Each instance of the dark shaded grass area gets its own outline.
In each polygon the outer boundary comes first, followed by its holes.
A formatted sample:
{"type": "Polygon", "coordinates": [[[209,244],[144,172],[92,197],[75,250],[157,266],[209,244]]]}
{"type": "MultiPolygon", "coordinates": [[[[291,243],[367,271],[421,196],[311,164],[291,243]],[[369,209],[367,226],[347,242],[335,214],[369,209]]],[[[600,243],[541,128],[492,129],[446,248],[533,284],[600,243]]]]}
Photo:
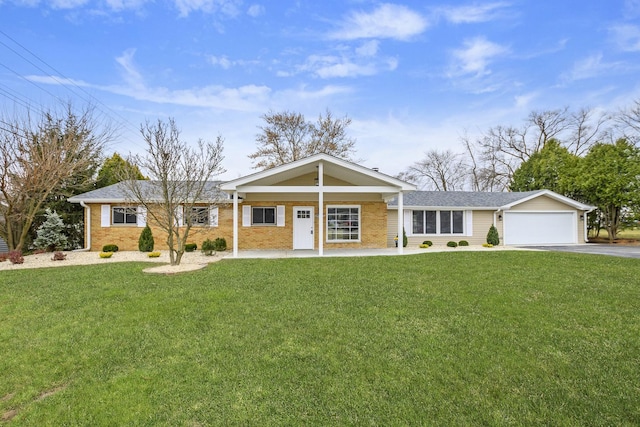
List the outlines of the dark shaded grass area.
{"type": "Polygon", "coordinates": [[[0,413],[17,425],[536,425],[640,425],[640,264],[635,260],[561,253],[491,251],[438,253],[399,257],[319,258],[264,260],[224,260],[195,273],[169,276],[144,275],[141,271],[145,264],[117,264],[0,272],[0,413]]]}

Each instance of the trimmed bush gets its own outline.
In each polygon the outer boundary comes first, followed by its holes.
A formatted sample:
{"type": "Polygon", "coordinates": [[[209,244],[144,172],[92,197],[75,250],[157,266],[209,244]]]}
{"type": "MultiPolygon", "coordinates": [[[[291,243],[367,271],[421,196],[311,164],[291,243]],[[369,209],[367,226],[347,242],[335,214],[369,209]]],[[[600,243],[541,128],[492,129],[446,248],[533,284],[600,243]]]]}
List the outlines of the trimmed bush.
{"type": "Polygon", "coordinates": [[[428,248],[431,246],[427,244],[422,243],[424,244],[420,244],[419,247],[422,248],[428,248]]]}
{"type": "Polygon", "coordinates": [[[153,258],[159,257],[161,256],[161,252],[157,251],[153,252],[149,252],[148,254],[148,257],[153,258]]]}
{"type": "Polygon", "coordinates": [[[0,253],[0,262],[3,262],[7,260],[8,258],[8,253],[0,253]]]}
{"type": "Polygon", "coordinates": [[[58,251],[54,253],[52,259],[54,261],[59,261],[66,260],[66,254],[60,251],[58,251]]]}
{"type": "Polygon", "coordinates": [[[201,249],[204,254],[208,256],[212,255],[215,252],[216,248],[215,242],[209,239],[206,239],[202,244],[201,249]]]}
{"type": "Polygon", "coordinates": [[[108,244],[103,246],[102,251],[103,252],[107,253],[108,252],[112,252],[110,253],[116,252],[119,250],[118,246],[114,244],[108,244]]]}
{"type": "Polygon", "coordinates": [[[499,245],[499,235],[497,229],[494,225],[491,225],[491,226],[487,235],[486,242],[491,245],[495,246],[499,245]]]}
{"type": "Polygon", "coordinates": [[[152,233],[152,231],[147,224],[140,234],[138,245],[139,251],[144,252],[149,252],[153,251],[154,247],[154,239],[152,233]]]}
{"type": "Polygon", "coordinates": [[[469,242],[465,240],[462,240],[458,242],[458,246],[469,246],[469,242]]]}
{"type": "Polygon", "coordinates": [[[492,248],[494,245],[488,243],[484,243],[483,245],[482,243],[482,246],[488,248],[492,248]]]}
{"type": "Polygon", "coordinates": [[[227,243],[225,238],[219,238],[221,237],[214,239],[214,246],[216,251],[225,251],[227,248],[227,243]]]}
{"type": "Polygon", "coordinates": [[[427,245],[429,247],[433,245],[433,242],[428,240],[422,242],[423,245],[427,245]]]}
{"type": "Polygon", "coordinates": [[[23,264],[24,262],[24,258],[21,251],[19,250],[13,250],[8,253],[8,257],[11,263],[14,264],[23,264]]]}
{"type": "Polygon", "coordinates": [[[458,245],[459,244],[454,241],[451,241],[447,242],[447,247],[449,247],[456,248],[458,245]]]}
{"type": "Polygon", "coordinates": [[[195,243],[188,243],[186,244],[185,245],[185,251],[188,252],[192,252],[196,250],[197,248],[197,244],[195,243]]]}
{"type": "Polygon", "coordinates": [[[101,251],[99,255],[101,259],[102,258],[106,259],[107,258],[111,258],[114,252],[103,251],[102,253],[101,251]]]}

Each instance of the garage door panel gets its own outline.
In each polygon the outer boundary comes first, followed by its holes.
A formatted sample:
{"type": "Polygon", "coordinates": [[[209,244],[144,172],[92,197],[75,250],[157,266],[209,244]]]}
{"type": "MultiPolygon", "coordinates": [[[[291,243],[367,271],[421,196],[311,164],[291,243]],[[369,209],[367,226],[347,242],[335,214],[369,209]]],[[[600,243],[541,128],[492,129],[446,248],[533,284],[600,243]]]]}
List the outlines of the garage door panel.
{"type": "Polygon", "coordinates": [[[576,217],[574,213],[570,212],[557,213],[545,212],[507,212],[504,216],[504,238],[505,244],[511,245],[522,244],[520,245],[537,244],[570,244],[577,243],[576,236],[576,217]]]}

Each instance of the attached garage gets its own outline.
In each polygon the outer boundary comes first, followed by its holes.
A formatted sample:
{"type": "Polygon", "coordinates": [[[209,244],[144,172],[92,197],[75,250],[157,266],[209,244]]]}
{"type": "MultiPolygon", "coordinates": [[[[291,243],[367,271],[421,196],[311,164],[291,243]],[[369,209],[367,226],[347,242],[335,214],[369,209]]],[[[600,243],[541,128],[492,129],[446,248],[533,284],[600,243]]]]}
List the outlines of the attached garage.
{"type": "Polygon", "coordinates": [[[509,245],[563,244],[573,244],[578,243],[577,228],[577,215],[575,211],[561,212],[546,212],[540,211],[532,212],[512,211],[504,213],[504,244],[509,245]]]}
{"type": "MultiPolygon", "coordinates": [[[[587,205],[548,190],[536,190],[525,192],[475,192],[453,191],[416,191],[405,194],[403,199],[404,225],[409,247],[416,247],[426,240],[436,245],[446,245],[451,241],[459,242],[463,240],[472,245],[481,245],[486,243],[488,231],[494,225],[498,232],[501,245],[553,245],[582,244],[586,242],[587,233],[585,216],[596,207],[587,205]],[[461,220],[458,229],[448,226],[454,222],[446,220],[450,215],[453,220],[456,213],[461,220]]],[[[395,246],[395,238],[398,234],[398,214],[394,210],[398,208],[397,200],[393,199],[389,203],[387,242],[389,247],[395,246]]]]}

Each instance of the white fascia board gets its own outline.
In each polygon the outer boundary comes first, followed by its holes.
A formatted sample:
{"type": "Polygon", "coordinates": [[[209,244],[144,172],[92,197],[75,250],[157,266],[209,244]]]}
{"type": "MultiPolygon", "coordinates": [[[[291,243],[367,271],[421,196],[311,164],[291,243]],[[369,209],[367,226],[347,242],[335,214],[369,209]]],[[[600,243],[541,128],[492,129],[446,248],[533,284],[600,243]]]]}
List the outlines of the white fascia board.
{"type": "MultiPolygon", "coordinates": [[[[501,208],[496,207],[478,206],[479,207],[473,206],[428,206],[418,205],[414,206],[410,205],[404,205],[404,210],[471,210],[476,211],[483,210],[494,211],[501,208]]],[[[398,206],[396,205],[388,206],[388,209],[397,210],[398,206]]]]}
{"type": "MultiPolygon", "coordinates": [[[[118,203],[135,204],[139,204],[139,201],[136,199],[130,199],[114,198],[104,199],[106,198],[98,199],[99,198],[91,199],[83,199],[75,197],[72,197],[67,199],[68,202],[73,203],[83,203],[81,202],[92,204],[114,204],[118,203]]],[[[223,199],[221,200],[207,200],[195,201],[192,203],[210,203],[214,202],[219,204],[226,203],[231,203],[232,200],[223,199]]],[[[146,203],[163,203],[163,200],[147,200],[146,203]]]]}
{"type": "Polygon", "coordinates": [[[246,193],[318,193],[321,191],[324,193],[389,193],[400,190],[396,187],[376,186],[296,186],[240,186],[236,190],[246,193]]]}
{"type": "Polygon", "coordinates": [[[520,204],[542,196],[547,196],[551,198],[566,204],[580,210],[587,210],[594,209],[595,207],[578,202],[572,199],[554,192],[550,190],[540,190],[540,191],[527,197],[521,199],[506,205],[499,208],[505,210],[511,209],[511,208],[520,204]]]}
{"type": "Polygon", "coordinates": [[[357,164],[322,153],[312,156],[270,169],[252,174],[234,180],[228,181],[220,185],[220,189],[224,191],[245,191],[244,186],[249,183],[303,166],[321,161],[335,165],[361,173],[375,179],[385,181],[395,191],[401,190],[404,191],[413,191],[417,190],[417,186],[357,164]],[[243,186],[243,190],[239,189],[243,186]]]}
{"type": "Polygon", "coordinates": [[[312,156],[276,167],[255,173],[226,182],[220,185],[220,189],[224,191],[232,191],[239,190],[240,187],[248,183],[285,172],[295,168],[309,164],[318,160],[320,156],[327,156],[320,154],[318,155],[312,156]]]}

